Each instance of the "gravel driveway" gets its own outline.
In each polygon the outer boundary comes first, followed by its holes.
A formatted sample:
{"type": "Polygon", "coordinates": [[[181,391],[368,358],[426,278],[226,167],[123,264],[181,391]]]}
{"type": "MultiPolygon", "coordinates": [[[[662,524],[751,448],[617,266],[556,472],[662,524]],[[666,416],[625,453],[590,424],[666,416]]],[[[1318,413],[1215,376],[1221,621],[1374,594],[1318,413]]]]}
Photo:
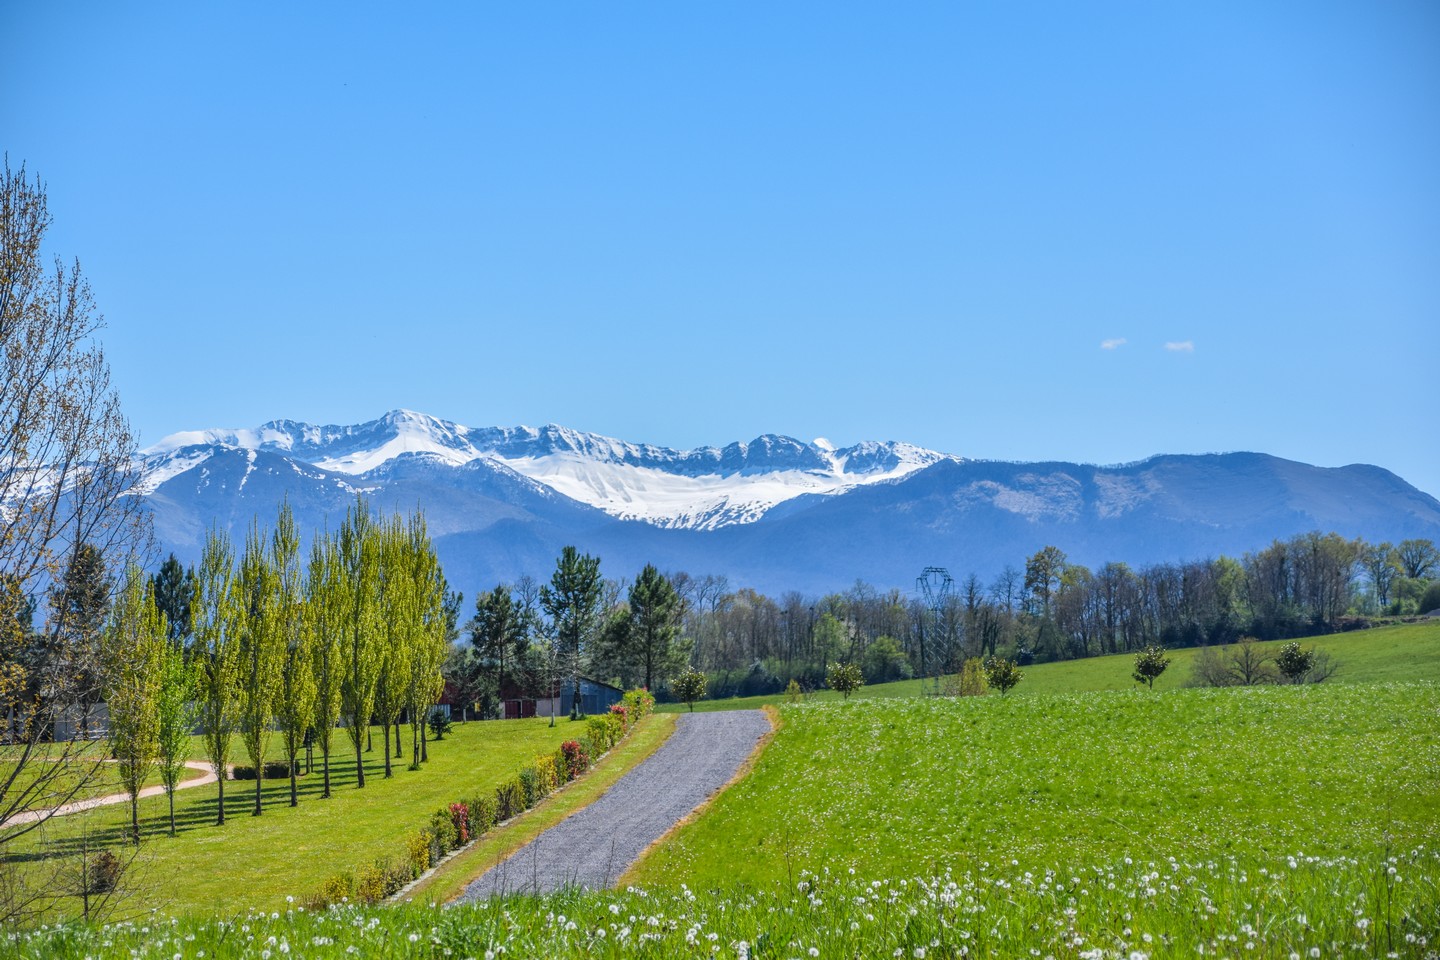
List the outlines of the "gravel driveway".
{"type": "Polygon", "coordinates": [[[762,710],[681,714],[673,734],[654,754],[615,783],[601,798],[545,832],[469,885],[460,900],[479,900],[498,893],[554,891],[564,887],[609,888],[648,846],[730,780],[771,726],[762,710]]]}

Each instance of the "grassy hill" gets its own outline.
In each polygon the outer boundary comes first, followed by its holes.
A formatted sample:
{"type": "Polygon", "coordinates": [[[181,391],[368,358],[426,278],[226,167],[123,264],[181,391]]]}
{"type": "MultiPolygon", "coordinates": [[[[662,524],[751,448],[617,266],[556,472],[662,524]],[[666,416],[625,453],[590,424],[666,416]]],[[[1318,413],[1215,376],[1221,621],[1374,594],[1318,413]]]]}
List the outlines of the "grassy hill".
{"type": "MultiPolygon", "coordinates": [[[[1309,638],[1299,641],[1303,647],[1325,650],[1340,667],[1327,683],[1350,684],[1383,681],[1429,680],[1440,681],[1440,620],[1309,638]]],[[[1023,682],[1009,695],[1016,695],[1132,689],[1137,686],[1131,677],[1133,653],[1025,666],[1023,682]]],[[[1184,648],[1171,651],[1172,664],[1156,683],[1156,691],[1184,686],[1190,678],[1196,648],[1184,648]]],[[[783,694],[701,701],[695,704],[695,710],[747,709],[787,703],[783,694]]],[[[921,694],[921,681],[911,680],[863,687],[851,698],[913,698],[921,694]]],[[[809,701],[841,700],[840,695],[824,689],[808,696],[809,701]]],[[[1272,655],[1285,641],[1267,641],[1257,645],[1272,655]]],[[[668,712],[686,711],[685,704],[664,704],[657,709],[668,712]]]]}

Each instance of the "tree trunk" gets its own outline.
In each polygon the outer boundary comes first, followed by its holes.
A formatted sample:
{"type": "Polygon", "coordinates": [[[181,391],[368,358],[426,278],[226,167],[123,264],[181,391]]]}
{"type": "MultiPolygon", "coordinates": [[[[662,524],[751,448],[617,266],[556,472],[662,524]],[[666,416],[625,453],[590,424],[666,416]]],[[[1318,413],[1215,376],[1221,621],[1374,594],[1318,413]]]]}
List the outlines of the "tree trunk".
{"type": "Polygon", "coordinates": [[[328,746],[322,747],[323,761],[323,785],[322,798],[326,799],[330,798],[331,794],[329,756],[329,750],[328,746]]]}
{"type": "Polygon", "coordinates": [[[298,806],[297,772],[297,759],[293,755],[290,760],[290,806],[294,807],[298,806]]]}
{"type": "Polygon", "coordinates": [[[398,759],[403,758],[402,743],[401,724],[398,718],[394,721],[394,756],[398,759]]]}
{"type": "Polygon", "coordinates": [[[419,729],[420,735],[420,758],[421,762],[428,762],[428,724],[422,722],[419,729]]]}
{"type": "Polygon", "coordinates": [[[365,785],[365,780],[362,753],[358,735],[355,740],[355,754],[357,770],[357,787],[362,789],[365,785]]]}
{"type": "Polygon", "coordinates": [[[223,826],[225,822],[224,791],[224,784],[229,772],[222,766],[217,775],[218,795],[218,807],[217,826],[223,826]]]}
{"type": "Polygon", "coordinates": [[[256,777],[255,800],[255,804],[252,816],[260,816],[262,813],[262,803],[263,769],[264,765],[263,760],[257,764],[255,771],[256,777]]]}
{"type": "Polygon", "coordinates": [[[392,765],[392,757],[389,725],[387,721],[382,730],[382,739],[384,742],[384,778],[390,778],[393,776],[392,765]]]}
{"type": "Polygon", "coordinates": [[[373,731],[367,724],[366,733],[366,743],[365,752],[373,752],[373,731]]]}
{"type": "Polygon", "coordinates": [[[169,815],[170,827],[169,832],[171,837],[176,836],[176,831],[174,805],[174,787],[167,788],[167,794],[169,805],[169,815]]]}
{"type": "Polygon", "coordinates": [[[141,841],[140,829],[138,817],[138,790],[130,794],[131,804],[132,823],[133,843],[138,847],[141,841]]]}

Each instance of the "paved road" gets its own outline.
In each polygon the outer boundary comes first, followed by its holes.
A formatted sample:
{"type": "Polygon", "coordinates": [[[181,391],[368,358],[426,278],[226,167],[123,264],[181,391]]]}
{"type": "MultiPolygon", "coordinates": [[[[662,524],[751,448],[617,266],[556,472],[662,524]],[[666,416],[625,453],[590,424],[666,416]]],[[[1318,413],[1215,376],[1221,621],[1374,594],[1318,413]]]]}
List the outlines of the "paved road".
{"type": "Polygon", "coordinates": [[[649,845],[728,782],[771,727],[762,710],[682,713],[670,738],[650,757],[615,783],[601,798],[545,832],[469,885],[460,900],[479,900],[498,893],[555,891],[564,887],[609,888],[649,845]]]}

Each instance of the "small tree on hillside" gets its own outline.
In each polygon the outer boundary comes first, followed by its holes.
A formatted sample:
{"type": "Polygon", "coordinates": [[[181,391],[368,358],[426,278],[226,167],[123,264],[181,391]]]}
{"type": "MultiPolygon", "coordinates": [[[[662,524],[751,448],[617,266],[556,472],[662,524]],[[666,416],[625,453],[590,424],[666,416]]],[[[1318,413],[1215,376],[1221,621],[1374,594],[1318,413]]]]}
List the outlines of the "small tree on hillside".
{"type": "Polygon", "coordinates": [[[1165,672],[1172,659],[1166,655],[1165,647],[1151,644],[1137,652],[1135,656],[1133,678],[1136,682],[1146,683],[1149,688],[1153,690],[1154,681],[1165,672]]]}
{"type": "Polygon", "coordinates": [[[674,679],[671,690],[678,700],[687,703],[691,712],[693,712],[693,704],[696,700],[703,699],[706,694],[707,682],[705,674],[692,667],[674,679]]]}
{"type": "Polygon", "coordinates": [[[864,677],[860,667],[852,663],[835,662],[827,671],[826,680],[827,684],[831,689],[841,693],[843,698],[848,700],[848,696],[864,684],[864,677]]]}
{"type": "Polygon", "coordinates": [[[1292,641],[1283,645],[1275,659],[1275,665],[1288,682],[1295,684],[1301,683],[1312,668],[1315,657],[1313,650],[1302,650],[1298,642],[1292,641]]]}
{"type": "Polygon", "coordinates": [[[984,663],[984,673],[987,685],[993,689],[998,689],[1003,697],[1023,679],[1023,674],[1015,662],[1006,659],[991,656],[984,663]]]}

